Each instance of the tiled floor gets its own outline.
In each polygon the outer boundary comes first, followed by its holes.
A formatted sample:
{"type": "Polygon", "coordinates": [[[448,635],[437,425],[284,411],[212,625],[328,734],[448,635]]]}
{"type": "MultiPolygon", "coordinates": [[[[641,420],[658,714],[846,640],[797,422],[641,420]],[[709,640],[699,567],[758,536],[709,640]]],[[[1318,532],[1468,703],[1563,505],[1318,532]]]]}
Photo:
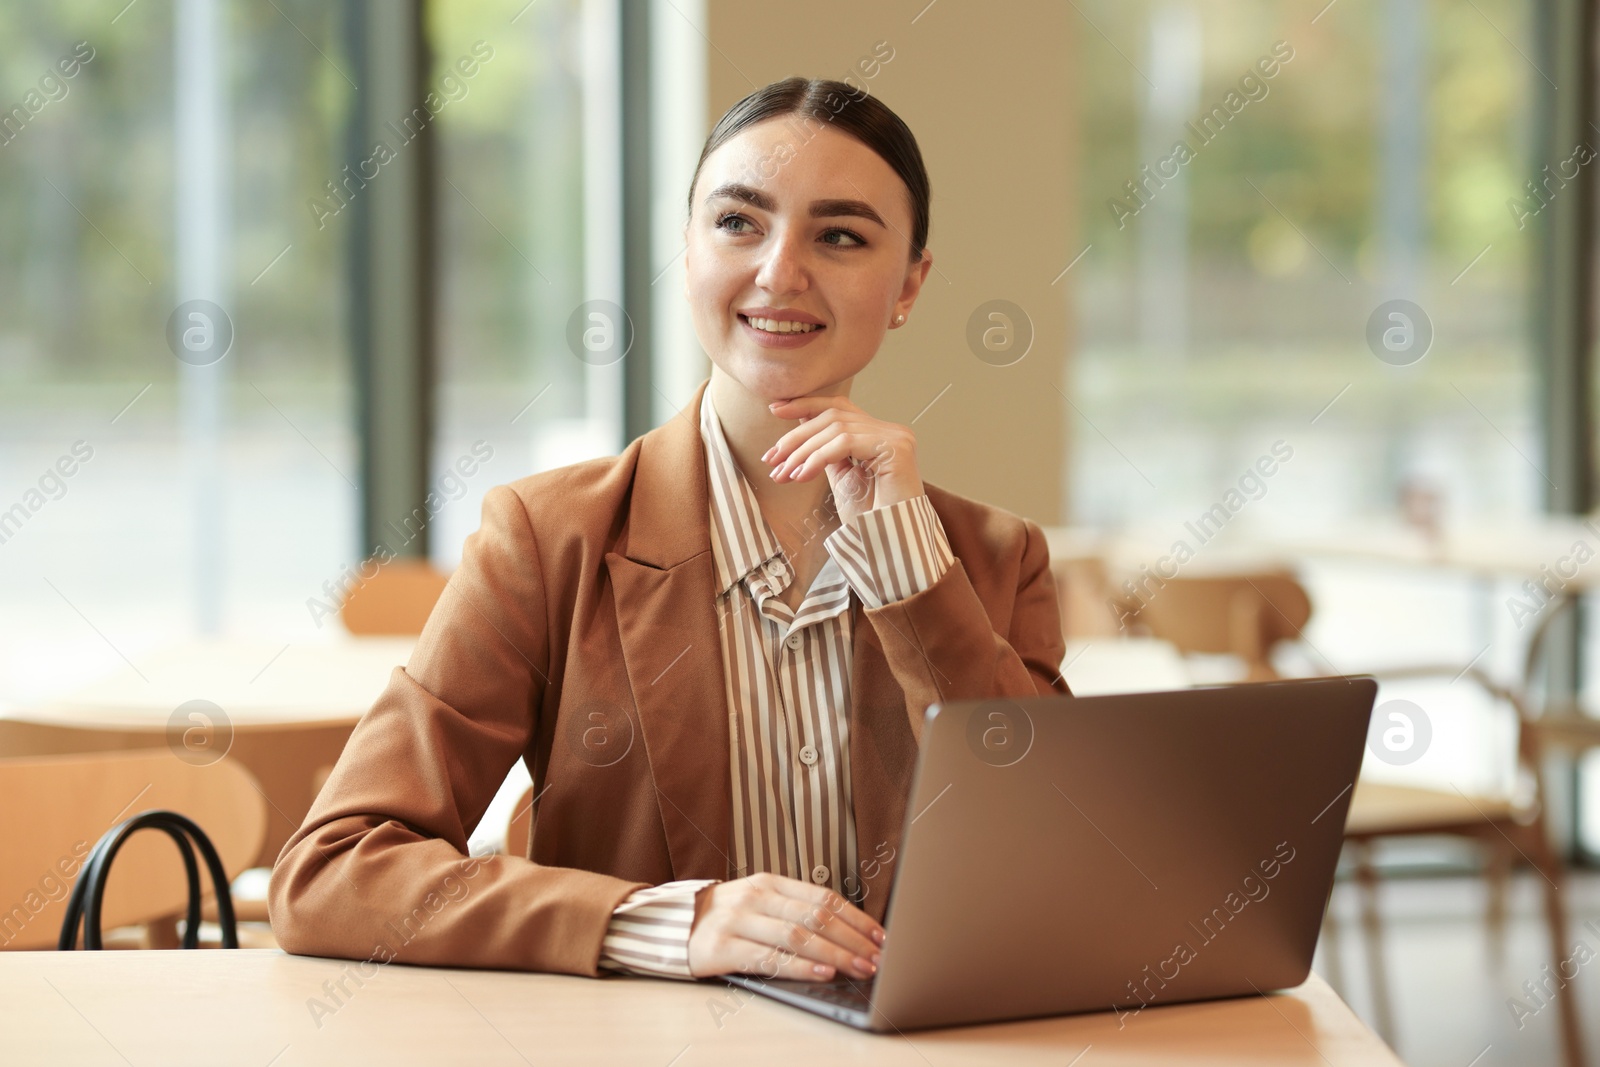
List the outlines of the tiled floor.
{"type": "MultiPolygon", "coordinates": [[[[1561,1064],[1559,1021],[1554,1003],[1530,1015],[1513,1011],[1512,997],[1531,1010],[1539,1007],[1522,988],[1524,981],[1542,982],[1550,956],[1537,873],[1519,872],[1511,892],[1503,963],[1493,964],[1485,922],[1485,884],[1476,877],[1391,878],[1380,886],[1385,956],[1395,1027],[1392,1043],[1403,1060],[1414,1067],[1522,1067],[1561,1064]]],[[[1570,875],[1568,956],[1579,963],[1574,985],[1582,1011],[1583,1031],[1589,1064],[1600,1064],[1600,871],[1570,875]]],[[[1344,974],[1343,997],[1370,1026],[1376,1023],[1358,916],[1358,901],[1352,884],[1340,882],[1332,903],[1342,925],[1339,948],[1344,974]]],[[[1330,945],[1325,938],[1318,950],[1315,969],[1328,978],[1330,945]]]]}

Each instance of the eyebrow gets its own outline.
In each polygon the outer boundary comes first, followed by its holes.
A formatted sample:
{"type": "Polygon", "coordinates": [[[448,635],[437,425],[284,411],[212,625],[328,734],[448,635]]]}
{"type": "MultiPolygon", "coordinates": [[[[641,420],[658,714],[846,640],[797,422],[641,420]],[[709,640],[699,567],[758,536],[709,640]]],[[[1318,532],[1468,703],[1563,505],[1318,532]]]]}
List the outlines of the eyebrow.
{"type": "MultiPolygon", "coordinates": [[[[839,217],[843,216],[864,218],[886,228],[887,224],[873,207],[865,201],[854,199],[825,199],[811,202],[808,214],[813,218],[839,217]]],[[[723,184],[712,191],[706,199],[707,204],[721,197],[745,202],[763,211],[774,212],[778,209],[776,200],[764,192],[744,184],[735,182],[723,184]]]]}

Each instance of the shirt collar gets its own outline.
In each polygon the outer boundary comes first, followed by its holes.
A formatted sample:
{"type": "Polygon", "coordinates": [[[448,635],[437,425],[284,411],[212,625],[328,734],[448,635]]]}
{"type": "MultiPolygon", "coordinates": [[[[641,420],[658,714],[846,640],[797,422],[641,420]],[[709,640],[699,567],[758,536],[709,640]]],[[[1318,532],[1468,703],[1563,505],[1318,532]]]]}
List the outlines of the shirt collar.
{"type": "Polygon", "coordinates": [[[733,458],[707,388],[703,394],[700,415],[700,430],[707,457],[710,506],[710,528],[718,595],[724,594],[751,572],[782,553],[781,546],[762,515],[753,492],[733,458]]]}

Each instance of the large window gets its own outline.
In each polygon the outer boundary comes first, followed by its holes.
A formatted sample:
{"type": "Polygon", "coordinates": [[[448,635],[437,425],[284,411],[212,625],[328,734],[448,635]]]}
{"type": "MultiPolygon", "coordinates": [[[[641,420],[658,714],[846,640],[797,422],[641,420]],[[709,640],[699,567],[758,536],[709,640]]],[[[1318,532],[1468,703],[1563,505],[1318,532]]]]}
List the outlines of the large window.
{"type": "Polygon", "coordinates": [[[1480,519],[1538,510],[1542,480],[1528,460],[1539,452],[1531,408],[1527,307],[1531,230],[1506,205],[1526,198],[1537,73],[1528,59],[1530,5],[1504,0],[1465,5],[1343,0],[1324,9],[1231,0],[1203,4],[1095,3],[1082,6],[1095,25],[1079,34],[1083,235],[1092,248],[1076,269],[1081,339],[1075,373],[1084,408],[1128,459],[1079,419],[1071,496],[1078,521],[1116,525],[1188,518],[1280,438],[1295,452],[1251,517],[1297,525],[1395,513],[1408,489],[1431,489],[1449,517],[1480,519]],[[1397,297],[1419,304],[1433,324],[1432,351],[1407,367],[1380,362],[1367,344],[1367,320],[1380,304],[1397,297]]]}
{"type": "Polygon", "coordinates": [[[0,355],[0,508],[10,509],[0,560],[0,700],[20,700],[68,687],[176,636],[206,630],[280,633],[309,627],[303,602],[351,556],[355,466],[343,333],[343,247],[338,226],[318,229],[306,205],[339,170],[343,114],[352,89],[339,68],[337,8],[310,0],[268,3],[8,4],[0,11],[0,355]],[[232,347],[219,362],[179,361],[168,341],[169,319],[197,271],[220,293],[223,319],[208,318],[201,331],[232,329],[232,347]],[[201,110],[180,113],[179,92],[201,110]]]}
{"type": "MultiPolygon", "coordinates": [[[[212,632],[298,642],[327,640],[337,632],[307,611],[361,556],[357,400],[352,391],[349,283],[356,216],[341,199],[359,68],[350,55],[351,5],[300,0],[184,0],[127,5],[8,5],[0,10],[0,510],[0,533],[0,701],[22,702],[65,690],[171,640],[212,632]],[[226,355],[184,349],[184,340],[232,332],[226,355]],[[217,306],[197,320],[186,301],[200,297],[217,306]]],[[[510,1],[427,5],[426,31],[436,139],[438,335],[431,487],[448,500],[429,528],[435,560],[452,567],[489,485],[616,448],[617,368],[591,368],[568,351],[566,328],[597,255],[586,243],[585,108],[595,104],[589,56],[615,41],[604,3],[510,1]]]]}
{"type": "Polygon", "coordinates": [[[438,3],[429,7],[429,33],[436,80],[451,87],[459,98],[441,111],[439,148],[440,322],[435,467],[440,478],[475,447],[494,454],[467,486],[449,486],[455,499],[436,520],[431,553],[444,565],[454,565],[465,536],[478,525],[478,502],[486,488],[525,474],[617,450],[616,429],[605,417],[604,393],[615,381],[593,382],[589,367],[570,352],[566,336],[569,314],[585,300],[583,53],[587,34],[602,32],[585,23],[582,3],[566,0],[528,6],[524,0],[466,5],[438,3]],[[460,72],[478,66],[471,79],[460,72]]]}

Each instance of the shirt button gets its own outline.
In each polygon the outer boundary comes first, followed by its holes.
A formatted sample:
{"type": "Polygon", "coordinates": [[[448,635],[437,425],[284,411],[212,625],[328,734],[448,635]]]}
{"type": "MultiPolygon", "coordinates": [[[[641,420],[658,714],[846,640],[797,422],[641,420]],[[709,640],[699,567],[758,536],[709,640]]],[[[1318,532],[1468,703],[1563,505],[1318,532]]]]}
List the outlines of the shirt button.
{"type": "Polygon", "coordinates": [[[807,745],[800,749],[799,753],[799,757],[802,763],[808,766],[816,764],[818,760],[818,753],[815,747],[807,745]]]}
{"type": "Polygon", "coordinates": [[[828,867],[823,865],[816,865],[811,872],[811,878],[814,883],[820,885],[825,884],[829,881],[830,872],[828,867]]]}
{"type": "Polygon", "coordinates": [[[803,640],[802,634],[797,633],[793,633],[786,639],[785,644],[792,650],[797,650],[802,646],[803,640]]]}

